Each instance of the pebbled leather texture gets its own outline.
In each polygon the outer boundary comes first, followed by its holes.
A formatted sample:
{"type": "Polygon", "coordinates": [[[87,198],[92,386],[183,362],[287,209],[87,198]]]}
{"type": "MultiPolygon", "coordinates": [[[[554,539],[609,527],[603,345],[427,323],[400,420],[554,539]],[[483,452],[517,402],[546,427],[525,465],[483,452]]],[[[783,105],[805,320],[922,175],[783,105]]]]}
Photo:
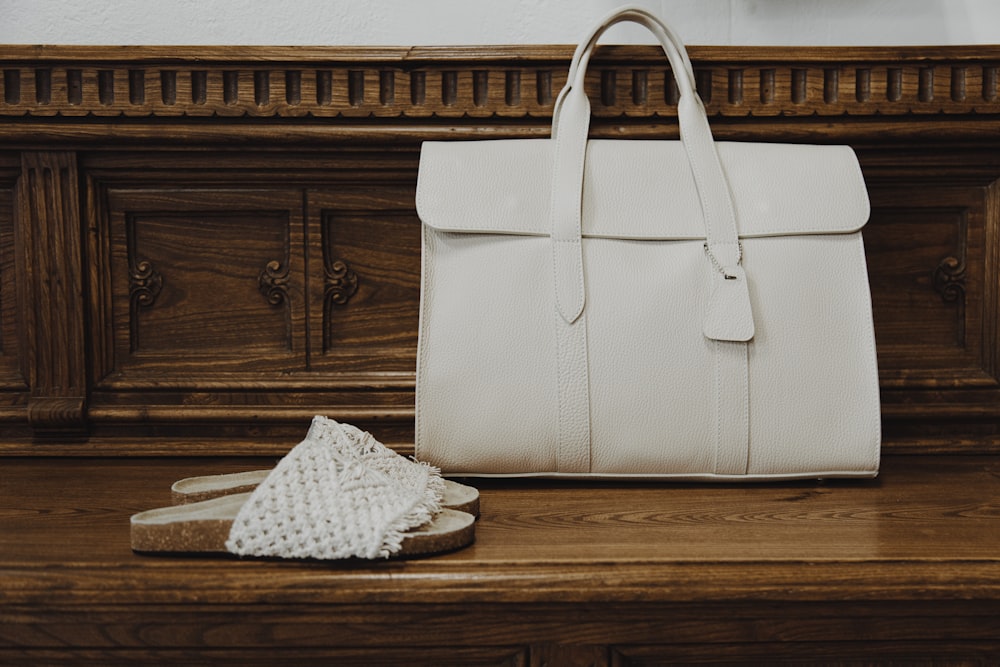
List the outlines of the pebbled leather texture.
{"type": "MultiPolygon", "coordinates": [[[[422,146],[416,205],[423,224],[423,271],[417,370],[416,456],[455,475],[751,480],[810,477],[872,477],[878,472],[880,444],[879,392],[869,289],[861,231],[870,209],[858,161],[849,147],[714,142],[698,98],[686,101],[680,141],[587,141],[581,99],[564,89],[557,105],[557,139],[432,142],[422,146]]],[[[655,31],[672,61],[687,63],[668,31],[658,29],[655,17],[633,7],[603,21],[636,20],[655,31]]],[[[577,51],[568,87],[581,78],[600,28],[577,51]]]]}

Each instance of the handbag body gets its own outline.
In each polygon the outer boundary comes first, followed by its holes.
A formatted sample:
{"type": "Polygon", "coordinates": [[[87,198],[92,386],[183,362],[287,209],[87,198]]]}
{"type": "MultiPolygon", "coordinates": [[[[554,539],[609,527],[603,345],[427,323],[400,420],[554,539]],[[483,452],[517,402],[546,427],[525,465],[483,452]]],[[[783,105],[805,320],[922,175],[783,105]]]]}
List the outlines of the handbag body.
{"type": "Polygon", "coordinates": [[[855,154],[849,147],[714,141],[684,47],[668,27],[642,8],[624,8],[605,18],[579,46],[554,110],[552,138],[424,143],[421,150],[416,207],[422,223],[422,284],[416,385],[416,455],[450,475],[693,480],[748,480],[876,476],[880,450],[880,406],[872,311],[861,229],[870,215],[867,192],[855,154]],[[590,107],[582,85],[590,54],[603,31],[622,20],[643,24],[659,38],[678,84],[679,140],[588,140],[590,107]]]}

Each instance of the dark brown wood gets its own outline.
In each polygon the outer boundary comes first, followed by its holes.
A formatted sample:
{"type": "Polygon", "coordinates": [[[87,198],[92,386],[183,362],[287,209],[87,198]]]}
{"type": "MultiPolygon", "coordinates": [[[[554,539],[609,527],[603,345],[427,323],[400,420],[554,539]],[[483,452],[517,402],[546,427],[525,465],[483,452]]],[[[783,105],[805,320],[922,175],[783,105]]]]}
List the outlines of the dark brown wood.
{"type": "Polygon", "coordinates": [[[28,387],[22,362],[22,343],[19,335],[24,326],[18,305],[18,289],[24,280],[19,275],[15,260],[15,230],[17,217],[18,183],[22,169],[20,155],[0,153],[0,422],[24,422],[28,387]]]}
{"type": "MultiPolygon", "coordinates": [[[[413,200],[421,140],[544,137],[570,52],[568,47],[391,48],[81,47],[9,47],[0,54],[0,332],[0,454],[278,454],[294,444],[313,413],[360,423],[405,452],[411,442],[419,273],[419,226],[413,200]],[[59,188],[44,189],[32,174],[60,173],[59,188]],[[47,297],[48,284],[57,287],[58,302],[47,297]]],[[[997,283],[1000,174],[1000,97],[996,91],[1000,52],[995,46],[910,49],[693,48],[699,84],[718,139],[848,143],[858,149],[872,201],[872,219],[865,231],[877,330],[886,452],[996,452],[1000,446],[1000,290],[997,283]]],[[[676,91],[657,48],[602,47],[588,79],[595,115],[594,136],[661,139],[676,136],[676,91]]]]}
{"type": "Polygon", "coordinates": [[[82,236],[76,155],[70,152],[44,152],[24,151],[22,157],[18,215],[14,238],[17,274],[22,277],[18,298],[18,311],[23,329],[21,352],[31,393],[27,406],[27,420],[36,435],[43,437],[72,438],[85,434],[87,383],[83,297],[84,293],[82,236]]]}
{"type": "Polygon", "coordinates": [[[935,664],[994,664],[1000,657],[1000,464],[995,457],[887,457],[883,475],[875,482],[809,482],[763,485],[628,485],[509,481],[480,482],[483,506],[475,545],[459,552],[415,561],[331,564],[133,555],[129,550],[129,513],[167,503],[172,480],[192,474],[250,469],[263,461],[204,459],[6,459],[0,495],[0,662],[23,665],[39,659],[121,664],[131,660],[260,664],[264,656],[419,664],[585,664],[639,664],[717,660],[825,660],[827,664],[898,664],[920,659],[935,664]]]}
{"type": "MultiPolygon", "coordinates": [[[[448,118],[547,115],[562,84],[572,46],[395,48],[165,47],[114,47],[6,46],[0,60],[3,71],[0,113],[13,116],[200,117],[448,118]]],[[[727,116],[926,114],[995,112],[998,101],[997,75],[1000,52],[994,47],[830,48],[691,47],[701,94],[711,112],[727,116]]],[[[656,47],[599,47],[588,76],[598,117],[645,117],[661,113],[676,102],[676,90],[661,52],[656,47]]]]}

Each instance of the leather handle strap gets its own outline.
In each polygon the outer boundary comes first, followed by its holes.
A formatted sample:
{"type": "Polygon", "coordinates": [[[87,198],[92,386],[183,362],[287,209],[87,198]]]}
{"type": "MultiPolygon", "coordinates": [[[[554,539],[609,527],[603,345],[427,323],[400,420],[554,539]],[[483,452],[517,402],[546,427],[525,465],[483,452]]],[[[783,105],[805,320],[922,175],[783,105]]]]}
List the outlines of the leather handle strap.
{"type": "Polygon", "coordinates": [[[591,35],[579,44],[569,74],[570,80],[582,84],[583,78],[582,74],[586,69],[593,50],[597,42],[607,29],[616,24],[624,22],[635,22],[646,28],[655,35],[662,46],[674,72],[681,94],[690,93],[696,89],[693,68],[683,43],[679,36],[665,23],[654,14],[640,7],[624,6],[610,14],[592,30],[591,35]]]}
{"type": "MultiPolygon", "coordinates": [[[[669,62],[679,89],[678,120],[681,141],[685,149],[702,208],[708,254],[722,269],[717,278],[721,280],[736,274],[741,257],[734,207],[725,174],[719,159],[705,109],[696,91],[693,70],[685,49],[678,36],[656,16],[639,7],[623,7],[605,17],[578,46],[569,70],[569,79],[557,99],[553,115],[553,177],[550,215],[556,306],[563,319],[569,323],[575,322],[583,311],[585,303],[582,251],[582,198],[587,141],[591,114],[589,99],[584,89],[586,69],[596,43],[608,28],[621,22],[633,22],[648,28],[659,41],[669,62]]],[[[726,317],[716,313],[708,313],[714,325],[706,330],[706,335],[717,340],[747,340],[748,323],[751,338],[753,329],[748,296],[738,309],[741,322],[730,332],[726,317]]],[[[744,282],[737,299],[743,302],[744,282]]]]}
{"type": "Polygon", "coordinates": [[[680,38],[673,30],[653,14],[642,8],[625,6],[607,16],[592,29],[591,33],[580,42],[575,51],[569,70],[567,82],[557,99],[553,116],[553,137],[557,131],[560,101],[571,89],[583,90],[584,78],[593,50],[601,36],[612,26],[624,22],[635,22],[645,27],[656,36],[666,54],[682,97],[695,92],[696,87],[692,64],[680,38]]]}

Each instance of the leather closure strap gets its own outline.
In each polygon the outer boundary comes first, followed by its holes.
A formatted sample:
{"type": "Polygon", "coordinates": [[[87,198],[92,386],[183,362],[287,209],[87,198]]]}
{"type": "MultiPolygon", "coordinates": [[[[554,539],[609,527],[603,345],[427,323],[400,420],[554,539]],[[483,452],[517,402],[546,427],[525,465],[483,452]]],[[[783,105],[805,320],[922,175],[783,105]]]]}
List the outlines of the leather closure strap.
{"type": "Polygon", "coordinates": [[[712,341],[715,348],[715,386],[716,406],[715,456],[714,473],[729,475],[742,475],[747,473],[749,453],[749,402],[748,347],[746,343],[723,341],[712,341]]]}
{"type": "Polygon", "coordinates": [[[581,207],[586,148],[590,114],[589,101],[585,96],[576,96],[568,101],[571,110],[555,139],[555,156],[550,216],[554,292],[557,312],[555,316],[558,380],[558,428],[557,473],[590,473],[591,453],[589,378],[587,354],[586,319],[584,315],[585,291],[581,226],[581,207]],[[582,102],[586,108],[572,109],[582,102]]]}
{"type": "Polygon", "coordinates": [[[574,323],[567,323],[559,314],[555,314],[558,376],[558,428],[559,440],[556,458],[557,473],[591,473],[591,441],[589,375],[586,314],[582,313],[574,323]]]}

